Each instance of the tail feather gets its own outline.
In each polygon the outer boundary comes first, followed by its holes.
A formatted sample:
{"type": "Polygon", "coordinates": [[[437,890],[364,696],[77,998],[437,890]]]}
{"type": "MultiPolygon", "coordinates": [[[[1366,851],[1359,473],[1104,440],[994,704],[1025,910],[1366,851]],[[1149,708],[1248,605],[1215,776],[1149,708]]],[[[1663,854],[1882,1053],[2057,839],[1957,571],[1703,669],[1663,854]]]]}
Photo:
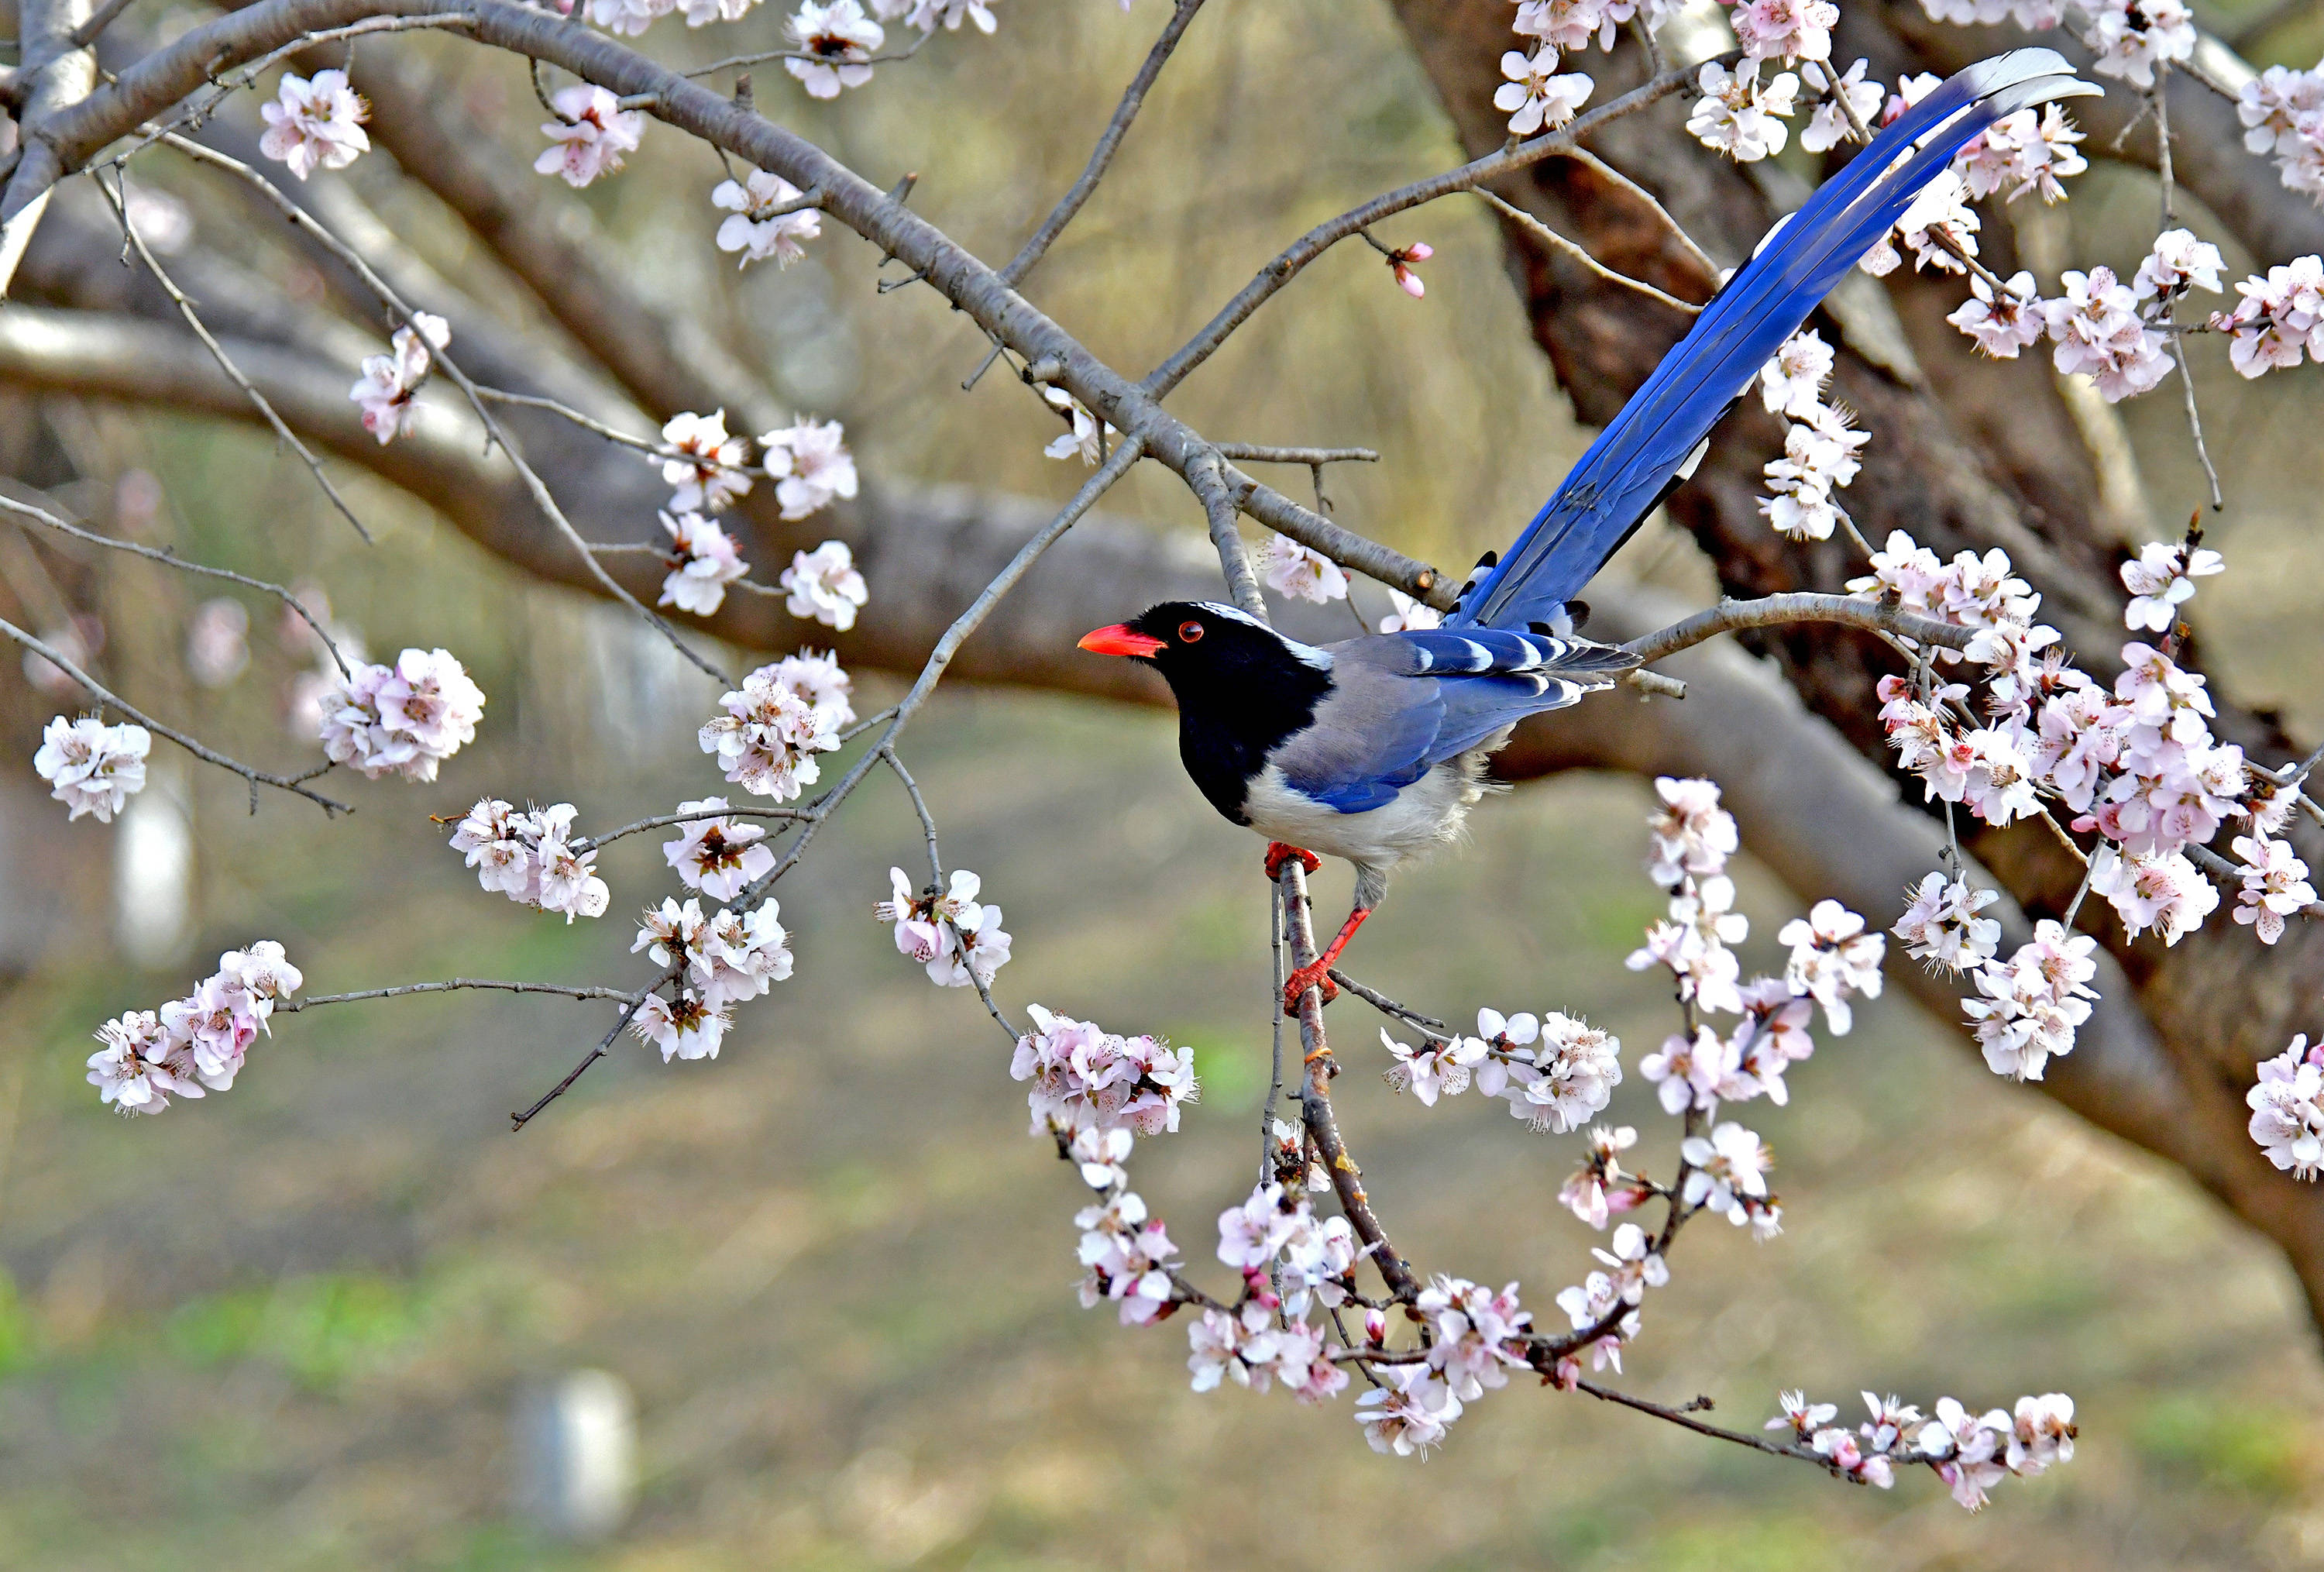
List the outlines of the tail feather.
{"type": "Polygon", "coordinates": [[[1967,142],[2008,114],[2050,99],[2101,91],[2075,79],[2069,62],[2051,50],[2029,47],[1970,65],[1923,97],[1777,227],[1703,310],[1691,330],[1607,427],[1491,572],[1468,588],[1445,626],[1519,627],[1551,615],[1583,587],[1691,467],[1711,429],[1746,392],[1760,368],[1967,142]]]}

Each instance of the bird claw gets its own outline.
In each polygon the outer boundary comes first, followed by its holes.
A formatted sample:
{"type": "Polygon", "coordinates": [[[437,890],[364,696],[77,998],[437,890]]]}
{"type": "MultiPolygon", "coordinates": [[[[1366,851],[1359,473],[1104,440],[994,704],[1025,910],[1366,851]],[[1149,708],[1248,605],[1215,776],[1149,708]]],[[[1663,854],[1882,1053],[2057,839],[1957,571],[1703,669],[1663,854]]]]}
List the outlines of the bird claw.
{"type": "Polygon", "coordinates": [[[1321,859],[1315,854],[1287,843],[1270,841],[1265,855],[1265,870],[1270,882],[1279,881],[1284,865],[1296,859],[1302,864],[1305,872],[1312,874],[1321,866],[1321,859]]]}
{"type": "Polygon", "coordinates": [[[1286,980],[1284,987],[1284,1012],[1286,1017],[1296,1016],[1302,997],[1311,986],[1320,989],[1320,1003],[1327,1004],[1338,997],[1340,990],[1328,976],[1329,963],[1320,959],[1311,965],[1296,969],[1286,980]]]}

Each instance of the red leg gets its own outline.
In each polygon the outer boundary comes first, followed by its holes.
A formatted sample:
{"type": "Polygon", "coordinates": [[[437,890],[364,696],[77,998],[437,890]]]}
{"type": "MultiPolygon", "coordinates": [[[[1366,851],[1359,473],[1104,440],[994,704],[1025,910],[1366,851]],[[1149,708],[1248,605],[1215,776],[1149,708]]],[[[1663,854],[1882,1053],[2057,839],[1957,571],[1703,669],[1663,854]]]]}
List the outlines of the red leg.
{"type": "Polygon", "coordinates": [[[1313,853],[1287,843],[1269,841],[1265,856],[1265,870],[1270,882],[1279,882],[1283,866],[1292,860],[1299,860],[1306,873],[1314,873],[1321,865],[1320,858],[1313,853]]]}
{"type": "Polygon", "coordinates": [[[1339,990],[1327,975],[1358,929],[1370,914],[1371,908],[1356,907],[1325,951],[1311,965],[1296,969],[1285,981],[1284,1007],[1286,1015],[1296,1015],[1301,996],[1312,986],[1321,988],[1321,1003],[1328,1003],[1337,997],[1339,990]]]}

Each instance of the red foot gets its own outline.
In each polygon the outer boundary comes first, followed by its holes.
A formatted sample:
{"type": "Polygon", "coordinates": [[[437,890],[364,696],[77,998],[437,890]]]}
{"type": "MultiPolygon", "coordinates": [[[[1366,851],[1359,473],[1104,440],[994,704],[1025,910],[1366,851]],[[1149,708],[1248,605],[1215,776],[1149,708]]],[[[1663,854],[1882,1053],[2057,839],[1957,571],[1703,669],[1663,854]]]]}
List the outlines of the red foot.
{"type": "Polygon", "coordinates": [[[1284,1007],[1286,1015],[1296,1015],[1301,998],[1310,987],[1321,988],[1320,1003],[1327,1004],[1338,996],[1339,990],[1327,975],[1355,932],[1370,914],[1370,908],[1358,907],[1353,910],[1334,939],[1316,961],[1295,970],[1285,981],[1284,1007]]]}
{"type": "Polygon", "coordinates": [[[1283,867],[1286,863],[1296,859],[1301,863],[1305,872],[1312,874],[1320,867],[1320,857],[1306,850],[1280,841],[1269,841],[1265,855],[1265,870],[1270,882],[1279,881],[1283,867]]]}
{"type": "Polygon", "coordinates": [[[1317,961],[1292,972],[1286,980],[1283,997],[1285,1016],[1296,1016],[1303,995],[1312,986],[1320,987],[1320,1003],[1327,1004],[1338,997],[1339,989],[1327,975],[1333,961],[1320,957],[1317,961]]]}

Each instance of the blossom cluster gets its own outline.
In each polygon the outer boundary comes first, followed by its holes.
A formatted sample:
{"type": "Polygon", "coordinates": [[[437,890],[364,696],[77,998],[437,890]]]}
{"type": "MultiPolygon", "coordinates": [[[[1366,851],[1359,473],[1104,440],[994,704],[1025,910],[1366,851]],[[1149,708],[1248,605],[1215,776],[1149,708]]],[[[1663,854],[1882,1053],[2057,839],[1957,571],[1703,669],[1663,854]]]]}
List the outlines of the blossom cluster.
{"type": "MultiPolygon", "coordinates": [[[[1672,892],[1667,917],[1648,929],[1646,944],[1628,958],[1631,970],[1663,965],[1676,980],[1679,999],[1697,1015],[1735,1014],[1740,1021],[1726,1034],[1698,1018],[1688,1031],[1673,1035],[1639,1064],[1667,1113],[1714,1114],[1721,1104],[1766,1096],[1779,1105],[1788,1100],[1785,1070],[1814,1051],[1810,1024],[1819,1005],[1833,1035],[1844,1035],[1852,1028],[1852,1000],[1880,994],[1886,939],[1866,931],[1864,920],[1835,901],[1824,900],[1779,930],[1778,939],[1789,951],[1784,976],[1744,980],[1732,948],[1748,935],[1748,918],[1734,909],[1735,887],[1723,870],[1738,840],[1732,818],[1719,804],[1719,789],[1713,781],[1665,778],[1655,781],[1660,806],[1650,820],[1649,876],[1672,892]]],[[[1735,1215],[1772,1232],[1773,1208],[1766,1216],[1735,1215]]]]}
{"type": "Polygon", "coordinates": [[[2237,114],[2246,129],[2245,146],[2255,154],[2273,154],[2282,183],[2288,189],[2324,198],[2324,62],[2317,69],[2299,70],[2273,64],[2242,86],[2237,114]]]}
{"type": "Polygon", "coordinates": [[[1381,1032],[1382,1041],[1394,1061],[1383,1078],[1397,1091],[1408,1090],[1425,1105],[1434,1105],[1439,1096],[1458,1096],[1473,1083],[1482,1096],[1508,1099],[1510,1113],[1539,1131],[1562,1133],[1574,1130],[1609,1105],[1613,1088],[1623,1080],[1618,1038],[1555,1011],[1539,1018],[1527,1012],[1507,1017],[1489,1008],[1479,1011],[1477,1036],[1431,1036],[1416,1050],[1381,1032]]]}
{"type": "Polygon", "coordinates": [[[725,778],[755,794],[788,801],[821,777],[816,754],[838,748],[840,730],[854,720],[851,680],[833,656],[803,651],[751,672],[739,689],[722,696],[722,710],[700,728],[698,740],[702,752],[716,755],[725,778]]]}
{"type": "Polygon", "coordinates": [[[448,844],[476,871],[482,889],[504,892],[512,901],[567,918],[602,916],[609,906],[609,890],[595,869],[595,848],[572,832],[577,810],[570,802],[521,812],[505,800],[490,798],[480,800],[457,824],[448,844]]]}
{"type": "Polygon", "coordinates": [[[411,431],[418,420],[417,393],[432,365],[432,352],[447,347],[449,338],[448,324],[442,318],[425,312],[412,312],[410,324],[399,328],[392,337],[390,354],[365,357],[361,364],[362,377],[350,389],[349,398],[359,405],[363,425],[383,446],[411,431]]]}
{"type": "Polygon", "coordinates": [[[642,1040],[659,1049],[664,1060],[716,1058],[734,1005],[765,994],[772,983],[789,978],[795,962],[775,900],[767,899],[748,912],[724,907],[706,918],[696,898],[681,902],[670,897],[645,912],[631,952],[646,951],[656,964],[677,970],[668,994],[650,992],[632,1017],[630,1029],[642,1040]]]}
{"type": "Polygon", "coordinates": [[[474,739],[486,698],[456,658],[440,647],[430,652],[407,647],[392,666],[360,662],[321,703],[320,737],[327,756],[335,763],[351,766],[373,780],[392,773],[420,783],[435,781],[440,763],[474,739]]]}
{"type": "Polygon", "coordinates": [[[978,874],[961,868],[951,874],[948,890],[915,894],[909,880],[900,868],[891,868],[891,900],[875,904],[874,914],[881,921],[892,923],[898,951],[925,967],[931,981],[940,986],[990,986],[1001,966],[1010,959],[1011,936],[1001,929],[1002,912],[999,905],[978,901],[982,883],[978,874]]]}
{"type": "Polygon", "coordinates": [[[217,971],[196,985],[189,994],[152,1010],[129,1011],[100,1026],[96,1034],[103,1048],[88,1059],[87,1080],[98,1088],[102,1102],[124,1114],[165,1112],[171,1096],[199,1099],[208,1092],[230,1089],[251,1046],[262,1031],[271,1033],[270,1018],[277,1004],[303,985],[303,975],[289,962],[280,942],[260,939],[245,949],[223,953],[217,971]]]}
{"type": "Polygon", "coordinates": [[[2310,254],[2236,284],[2241,300],[2230,312],[2214,314],[2209,324],[2214,330],[2230,333],[2229,361],[2242,376],[2254,379],[2272,370],[2297,367],[2305,356],[2316,358],[2319,325],[2324,323],[2324,259],[2310,254]]]}
{"type": "Polygon", "coordinates": [[[2254,1111],[2248,1125],[2249,1133],[2273,1165],[2302,1179],[2312,1180],[2324,1171],[2324,1040],[2310,1048],[2305,1033],[2294,1037],[2282,1053],[2257,1065],[2257,1083],[2246,1093],[2246,1103],[2254,1111]]]}
{"type": "Polygon", "coordinates": [[[1847,410],[1824,403],[1821,393],[1834,366],[1834,354],[1812,328],[1793,335],[1760,371],[1762,401],[1768,411],[1784,414],[1789,421],[1784,456],[1764,467],[1770,495],[1759,500],[1759,510],[1777,532],[1794,540],[1824,540],[1832,534],[1842,514],[1831,494],[1852,482],[1861,467],[1857,456],[1868,437],[1852,427],[1847,410]]]}
{"type": "Polygon", "coordinates": [[[69,806],[69,820],[92,813],[100,823],[109,823],[129,798],[143,789],[152,739],[147,728],[132,723],[107,725],[99,717],[89,716],[70,719],[59,716],[48,722],[32,762],[37,774],[51,785],[52,798],[69,806]]]}
{"type": "Polygon", "coordinates": [[[305,78],[286,72],[278,84],[276,100],[261,105],[261,114],[268,127],[260,138],[260,150],[265,157],[284,162],[296,178],[303,181],[318,168],[334,170],[346,167],[371,146],[363,125],[369,116],[368,101],[351,88],[345,71],[332,68],[305,78]]]}
{"type": "MultiPolygon", "coordinates": [[[[1199,1094],[1189,1050],[1175,1050],[1155,1036],[1124,1037],[1033,1004],[1028,1007],[1033,1030],[1019,1037],[1010,1068],[1013,1078],[1029,1082],[1030,1134],[1051,1136],[1099,1197],[1074,1216],[1084,1276],[1078,1292],[1084,1308],[1111,1302],[1123,1325],[1148,1325],[1171,1312],[1179,1299],[1172,1259],[1178,1253],[1164,1225],[1127,1186],[1126,1162],[1138,1138],[1176,1131],[1180,1105],[1199,1094]]],[[[1198,1358],[1191,1363],[1197,1390],[1209,1390],[1225,1377],[1263,1392],[1275,1378],[1296,1388],[1314,1383],[1325,1368],[1320,1336],[1305,1347],[1268,1329],[1268,1303],[1248,1323],[1235,1311],[1215,1324],[1208,1313],[1189,1330],[1198,1358]],[[1200,1355],[1213,1350],[1207,1382],[1200,1355]]]]}
{"type": "Polygon", "coordinates": [[[1166,1040],[1148,1035],[1126,1037],[1106,1031],[1093,1023],[1055,1014],[1038,1004],[1027,1006],[1035,1028],[1019,1038],[1010,1071],[1013,1078],[1031,1083],[1028,1096],[1032,1133],[1057,1133],[1069,1137],[1084,1130],[1125,1128],[1149,1136],[1176,1130],[1182,1104],[1198,1096],[1191,1048],[1172,1049],[1166,1040]]]}
{"type": "Polygon", "coordinates": [[[1892,1488],[1897,1466],[1924,1465],[1944,1480],[1956,1502],[1972,1513],[1987,1505],[1989,1489],[2006,1476],[2033,1477],[2072,1458],[2077,1430],[2071,1397],[2057,1392],[2020,1397],[2013,1411],[1996,1409],[1976,1415],[1952,1397],[1939,1398],[1932,1418],[1914,1406],[1868,1392],[1862,1394],[1869,1417],[1853,1431],[1836,1423],[1836,1405],[1810,1402],[1802,1392],[1779,1393],[1779,1413],[1766,1422],[1766,1429],[1784,1431],[1844,1475],[1883,1489],[1892,1488]]]}

